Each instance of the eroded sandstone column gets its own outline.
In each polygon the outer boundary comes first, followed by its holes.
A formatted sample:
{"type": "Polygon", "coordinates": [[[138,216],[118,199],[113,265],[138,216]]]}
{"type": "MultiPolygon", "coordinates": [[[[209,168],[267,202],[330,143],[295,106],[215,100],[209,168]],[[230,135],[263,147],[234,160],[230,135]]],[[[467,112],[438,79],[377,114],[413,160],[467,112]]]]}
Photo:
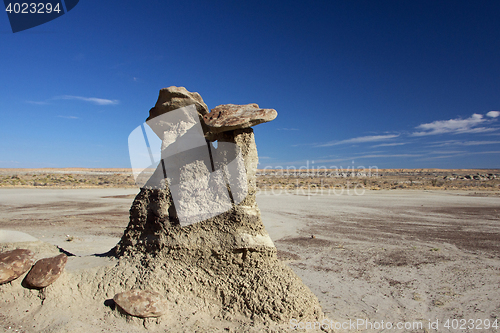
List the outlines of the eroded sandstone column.
{"type": "MultiPolygon", "coordinates": [[[[135,199],[130,210],[130,221],[120,241],[114,249],[116,256],[122,260],[139,263],[157,271],[164,270],[171,281],[165,284],[177,288],[188,296],[193,293],[209,302],[219,304],[222,312],[241,314],[249,317],[282,321],[305,318],[317,319],[323,316],[317,299],[288,266],[278,261],[275,247],[264,227],[256,201],[256,171],[258,159],[252,126],[272,120],[278,115],[273,109],[260,109],[257,104],[239,105],[228,104],[216,107],[210,112],[198,93],[192,93],[181,87],[170,87],[161,90],[158,101],[150,111],[149,120],[180,108],[195,105],[201,125],[204,137],[209,143],[210,161],[190,161],[179,173],[180,181],[185,173],[192,177],[192,172],[202,175],[224,167],[239,153],[223,149],[225,144],[236,144],[243,160],[234,164],[234,170],[244,170],[243,175],[246,188],[245,197],[239,198],[234,188],[238,187],[238,175],[232,179],[232,185],[227,188],[233,203],[228,210],[197,223],[182,227],[168,182],[163,182],[161,187],[144,186],[135,199]],[[211,143],[215,141],[219,142],[217,149],[211,143]]],[[[171,135],[162,129],[170,128],[173,132],[181,128],[182,124],[162,124],[151,128],[163,140],[165,148],[171,135]]],[[[155,173],[160,176],[168,167],[160,163],[155,173]]],[[[227,171],[224,175],[226,182],[234,175],[227,171]]]]}

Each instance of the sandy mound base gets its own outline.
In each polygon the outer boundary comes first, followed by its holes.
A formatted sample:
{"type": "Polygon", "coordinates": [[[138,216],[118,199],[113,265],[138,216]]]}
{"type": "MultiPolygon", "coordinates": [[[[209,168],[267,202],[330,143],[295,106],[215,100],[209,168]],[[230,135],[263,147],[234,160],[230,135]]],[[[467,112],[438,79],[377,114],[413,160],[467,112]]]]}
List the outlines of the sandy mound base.
{"type": "MultiPolygon", "coordinates": [[[[252,260],[248,257],[249,269],[242,268],[240,274],[227,277],[237,288],[230,290],[224,290],[217,287],[224,285],[221,280],[226,277],[216,276],[210,271],[198,268],[187,261],[183,263],[167,258],[146,259],[148,264],[144,265],[144,258],[138,259],[118,260],[112,257],[86,256],[80,257],[70,256],[64,273],[55,283],[41,290],[27,289],[22,285],[23,276],[14,281],[0,286],[1,318],[5,328],[27,332],[86,332],[108,331],[115,332],[170,331],[176,332],[181,331],[217,332],[222,330],[244,332],[281,331],[286,329],[286,323],[280,325],[275,322],[281,319],[272,316],[278,304],[273,304],[273,300],[259,298],[270,294],[270,288],[294,288],[302,284],[287,285],[276,279],[271,269],[263,268],[259,270],[252,269],[252,260]],[[130,316],[123,312],[112,300],[114,294],[136,288],[157,291],[165,297],[168,303],[168,313],[162,317],[141,319],[130,316]],[[262,313],[252,317],[250,305],[259,302],[266,305],[264,311],[268,305],[268,314],[262,313]],[[259,274],[251,279],[263,283],[245,287],[237,284],[249,280],[247,274],[259,274]],[[270,283],[270,279],[275,279],[274,283],[270,283]]],[[[0,245],[0,250],[4,251],[16,248],[27,248],[36,253],[36,259],[60,254],[60,249],[47,243],[38,242],[6,243],[0,245]]],[[[291,298],[282,302],[293,307],[294,303],[307,302],[308,298],[300,299],[295,296],[305,292],[307,296],[311,292],[307,290],[288,290],[291,298]]],[[[297,278],[287,265],[282,265],[280,274],[297,278]]]]}

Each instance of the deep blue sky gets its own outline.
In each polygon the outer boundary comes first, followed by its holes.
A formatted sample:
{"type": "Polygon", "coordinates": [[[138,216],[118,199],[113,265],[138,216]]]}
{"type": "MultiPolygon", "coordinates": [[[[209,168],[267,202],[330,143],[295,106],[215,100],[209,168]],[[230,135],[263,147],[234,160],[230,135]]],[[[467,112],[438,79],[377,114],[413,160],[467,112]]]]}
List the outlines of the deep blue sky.
{"type": "Polygon", "coordinates": [[[314,162],[316,166],[377,166],[381,168],[500,168],[500,105],[500,1],[495,1],[220,1],[112,1],[82,0],[73,10],[57,19],[35,28],[12,34],[6,13],[0,15],[0,167],[130,167],[127,140],[129,133],[145,120],[161,88],[176,85],[201,94],[209,108],[228,103],[241,104],[254,103],[279,111],[277,120],[254,127],[262,166],[299,166],[314,162]]]}

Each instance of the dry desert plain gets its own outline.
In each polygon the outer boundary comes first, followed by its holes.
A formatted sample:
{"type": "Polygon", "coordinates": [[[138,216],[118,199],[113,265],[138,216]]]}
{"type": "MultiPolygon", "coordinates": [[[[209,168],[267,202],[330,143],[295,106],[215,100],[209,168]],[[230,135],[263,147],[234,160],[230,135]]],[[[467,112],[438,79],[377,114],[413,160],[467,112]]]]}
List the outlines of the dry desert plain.
{"type": "MultiPolygon", "coordinates": [[[[379,170],[377,175],[328,174],[310,173],[283,174],[279,171],[261,170],[258,181],[261,192],[257,198],[265,226],[278,250],[278,256],[289,265],[318,298],[326,315],[340,327],[339,332],[500,332],[493,324],[500,320],[500,172],[496,170],[379,170]],[[387,329],[389,323],[402,328],[387,329]]],[[[129,319],[99,303],[85,303],[84,299],[58,292],[71,274],[83,268],[106,264],[106,259],[93,255],[106,252],[116,244],[128,222],[128,210],[138,189],[133,187],[133,180],[127,170],[72,169],[68,170],[4,170],[0,171],[0,251],[25,243],[12,243],[16,232],[26,233],[44,242],[56,245],[70,254],[64,275],[39,295],[38,302],[22,297],[28,293],[39,293],[25,290],[16,281],[0,286],[0,331],[16,332],[142,332],[159,329],[151,320],[129,319]],[[65,309],[43,300],[52,295],[62,304],[73,304],[65,309]]],[[[165,322],[160,331],[247,331],[286,330],[295,326],[306,327],[307,323],[295,321],[280,327],[255,325],[219,318],[199,318],[189,312],[183,322],[165,322]]]]}

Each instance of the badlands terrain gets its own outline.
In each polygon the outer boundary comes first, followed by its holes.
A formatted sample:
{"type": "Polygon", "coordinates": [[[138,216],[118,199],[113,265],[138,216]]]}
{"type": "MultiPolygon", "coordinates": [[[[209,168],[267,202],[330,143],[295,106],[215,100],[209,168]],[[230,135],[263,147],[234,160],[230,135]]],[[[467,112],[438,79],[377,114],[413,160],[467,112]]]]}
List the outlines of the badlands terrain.
{"type": "MultiPolygon", "coordinates": [[[[318,298],[330,324],[338,323],[338,332],[500,332],[491,325],[500,320],[500,170],[439,170],[383,170],[363,175],[360,170],[342,172],[307,170],[286,173],[281,170],[260,170],[258,177],[259,192],[257,199],[264,224],[278,251],[278,256],[289,265],[318,298]],[[375,329],[383,322],[403,325],[401,329],[375,329]]],[[[3,169],[0,174],[0,250],[11,249],[17,243],[10,243],[13,232],[22,232],[46,243],[55,245],[70,255],[63,275],[43,292],[25,290],[15,281],[0,286],[0,332],[145,332],[160,327],[149,319],[129,318],[101,302],[89,303],[83,298],[62,292],[70,277],[85,268],[106,265],[98,254],[105,253],[117,243],[129,221],[128,211],[139,189],[133,186],[133,179],[128,169],[51,169],[29,170],[3,169]],[[62,304],[75,304],[64,309],[43,300],[45,296],[55,298],[62,304]]],[[[164,331],[234,332],[247,331],[286,331],[301,324],[304,328],[308,323],[292,322],[288,325],[276,327],[269,323],[254,323],[228,318],[199,318],[196,313],[186,313],[184,320],[159,319],[164,331]]]]}
{"type": "MultiPolygon", "coordinates": [[[[398,169],[358,169],[348,168],[326,169],[319,168],[305,169],[287,168],[289,169],[262,169],[257,171],[257,184],[261,190],[286,189],[290,191],[297,189],[336,189],[337,194],[343,186],[347,191],[347,186],[376,190],[385,189],[406,189],[463,190],[500,191],[500,169],[398,169]]],[[[57,169],[46,168],[48,169],[0,169],[0,187],[55,188],[86,188],[135,187],[133,175],[129,169],[89,169],[79,168],[57,169]]]]}

